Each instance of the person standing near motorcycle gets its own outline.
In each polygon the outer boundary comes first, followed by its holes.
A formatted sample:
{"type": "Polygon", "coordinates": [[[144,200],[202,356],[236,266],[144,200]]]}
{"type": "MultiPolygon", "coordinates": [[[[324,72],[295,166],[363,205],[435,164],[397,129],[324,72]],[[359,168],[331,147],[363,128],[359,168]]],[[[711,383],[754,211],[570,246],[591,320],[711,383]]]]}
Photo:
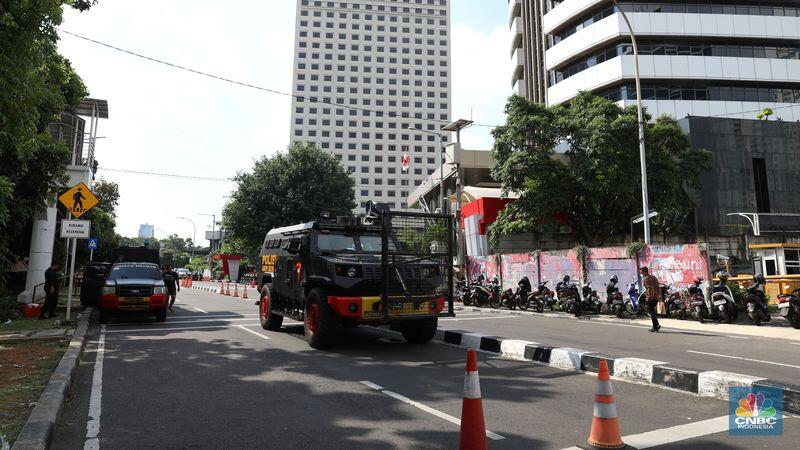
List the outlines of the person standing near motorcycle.
{"type": "Polygon", "coordinates": [[[658,321],[656,308],[658,303],[661,299],[661,294],[662,292],[660,283],[656,276],[650,274],[648,267],[641,267],[640,272],[643,278],[643,285],[645,289],[647,304],[647,308],[652,320],[652,328],[648,331],[653,332],[659,332],[661,327],[658,321]]]}

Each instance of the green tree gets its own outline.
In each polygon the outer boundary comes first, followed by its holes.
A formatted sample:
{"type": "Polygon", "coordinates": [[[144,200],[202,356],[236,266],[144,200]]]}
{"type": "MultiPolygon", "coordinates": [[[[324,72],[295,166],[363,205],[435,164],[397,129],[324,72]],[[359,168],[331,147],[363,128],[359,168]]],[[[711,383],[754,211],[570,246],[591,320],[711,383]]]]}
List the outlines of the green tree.
{"type": "Polygon", "coordinates": [[[119,193],[119,186],[116,182],[111,182],[100,179],[94,183],[92,190],[99,202],[96,208],[100,209],[114,217],[116,217],[116,207],[118,206],[120,194],[119,193]]]}
{"type": "MultiPolygon", "coordinates": [[[[493,131],[494,139],[492,176],[500,182],[505,193],[516,192],[520,198],[505,208],[492,228],[494,235],[522,232],[567,231],[575,233],[581,243],[588,245],[602,244],[608,236],[627,233],[630,217],[641,213],[641,200],[637,116],[635,107],[622,108],[608,100],[582,92],[571,103],[569,109],[561,106],[548,107],[530,102],[518,96],[511,97],[506,106],[507,122],[493,131]],[[563,154],[556,154],[555,149],[559,144],[569,149],[563,154]]],[[[660,212],[653,229],[664,232],[685,231],[694,208],[686,190],[699,187],[699,174],[710,167],[711,153],[693,147],[674,119],[663,116],[646,127],[645,136],[647,146],[650,207],[660,212]]]]}
{"type": "Polygon", "coordinates": [[[338,160],[310,143],[294,143],[283,153],[259,159],[250,173],[239,173],[235,178],[238,185],[223,212],[223,222],[227,230],[226,241],[247,256],[255,258],[266,233],[273,227],[290,225],[316,218],[323,210],[335,214],[349,214],[354,207],[354,183],[338,160]]]}
{"type": "Polygon", "coordinates": [[[66,183],[65,170],[69,153],[66,147],[53,141],[48,130],[48,124],[67,108],[78,104],[87,94],[85,86],[68,61],[57,53],[57,35],[55,27],[62,22],[62,5],[69,5],[81,10],[87,9],[95,2],[87,0],[58,0],[36,1],[0,0],[0,229],[0,268],[5,267],[9,259],[9,247],[11,243],[20,241],[21,233],[27,231],[30,217],[66,183]],[[11,217],[24,219],[11,221],[11,217]]]}

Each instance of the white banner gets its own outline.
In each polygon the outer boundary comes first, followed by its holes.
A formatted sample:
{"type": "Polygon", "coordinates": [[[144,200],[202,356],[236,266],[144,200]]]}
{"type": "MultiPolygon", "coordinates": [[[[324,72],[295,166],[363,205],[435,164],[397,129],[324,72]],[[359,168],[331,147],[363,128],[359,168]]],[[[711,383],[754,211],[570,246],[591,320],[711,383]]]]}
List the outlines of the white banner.
{"type": "Polygon", "coordinates": [[[77,238],[86,239],[90,238],[90,234],[91,220],[71,220],[63,219],[61,225],[61,229],[60,238],[77,238]]]}

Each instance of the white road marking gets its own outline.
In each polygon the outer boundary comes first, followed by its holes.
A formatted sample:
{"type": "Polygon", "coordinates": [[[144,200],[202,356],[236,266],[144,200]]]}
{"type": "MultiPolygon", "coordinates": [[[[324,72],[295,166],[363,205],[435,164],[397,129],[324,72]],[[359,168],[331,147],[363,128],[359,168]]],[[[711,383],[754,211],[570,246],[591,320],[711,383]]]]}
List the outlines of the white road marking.
{"type": "Polygon", "coordinates": [[[210,313],[206,315],[184,316],[170,316],[169,319],[170,321],[181,320],[185,321],[196,320],[204,320],[212,318],[217,319],[236,318],[240,318],[248,316],[258,316],[258,313],[228,314],[218,314],[210,313]]]}
{"type": "MultiPolygon", "coordinates": [[[[391,391],[387,390],[380,386],[369,381],[361,381],[361,383],[377,391],[385,394],[400,401],[410,405],[428,413],[448,421],[460,427],[461,421],[457,418],[418,402],[412,400],[406,397],[391,391]]],[[[493,440],[500,440],[505,439],[504,437],[488,430],[486,430],[486,436],[493,440]]]]}
{"type": "MultiPolygon", "coordinates": [[[[715,418],[661,429],[634,435],[623,436],[622,440],[628,445],[638,449],[644,449],[668,444],[727,431],[729,426],[729,416],[722,416],[715,418]]],[[[579,447],[570,447],[562,450],[579,450],[579,447]]]]}
{"type": "Polygon", "coordinates": [[[202,309],[195,307],[193,307],[193,309],[204,314],[208,314],[208,312],[202,309]]]}
{"type": "Polygon", "coordinates": [[[252,330],[249,329],[244,326],[240,325],[236,325],[236,327],[261,338],[266,340],[270,340],[271,338],[270,337],[256,331],[252,330]]]}
{"type": "Polygon", "coordinates": [[[102,396],[102,382],[105,341],[105,326],[102,325],[97,348],[90,396],[86,438],[84,448],[86,450],[95,450],[100,449],[99,438],[102,396]]]}
{"type": "Polygon", "coordinates": [[[687,352],[692,353],[726,358],[760,363],[772,365],[796,368],[800,369],[800,365],[795,365],[783,363],[754,359],[727,355],[711,353],[691,350],[687,350],[687,352]]]}
{"type": "Polygon", "coordinates": [[[153,326],[148,328],[126,329],[122,329],[108,330],[107,333],[119,333],[142,332],[153,332],[170,331],[199,330],[203,329],[226,328],[230,328],[229,324],[221,324],[219,325],[206,326],[202,326],[192,327],[194,326],[184,327],[162,328],[163,327],[153,326]]]}
{"type": "MultiPolygon", "coordinates": [[[[231,318],[212,318],[206,318],[187,321],[175,322],[173,323],[167,322],[167,325],[160,325],[163,327],[170,327],[176,325],[185,326],[192,326],[192,324],[203,323],[224,322],[220,326],[224,326],[224,323],[239,321],[253,321],[255,318],[243,318],[239,317],[231,318]]],[[[142,323],[130,323],[124,324],[110,325],[108,328],[116,330],[121,330],[126,329],[126,327],[130,328],[143,325],[142,323]]],[[[153,324],[153,329],[157,328],[160,326],[153,324]]],[[[208,317],[207,315],[202,317],[208,317]]]]}
{"type": "Polygon", "coordinates": [[[800,343],[789,343],[792,345],[800,346],[800,343]]]}
{"type": "Polygon", "coordinates": [[[440,321],[458,321],[477,320],[481,320],[504,319],[513,319],[521,317],[519,316],[509,316],[499,315],[496,317],[475,317],[457,318],[459,317],[454,318],[450,318],[440,319],[440,321]]]}

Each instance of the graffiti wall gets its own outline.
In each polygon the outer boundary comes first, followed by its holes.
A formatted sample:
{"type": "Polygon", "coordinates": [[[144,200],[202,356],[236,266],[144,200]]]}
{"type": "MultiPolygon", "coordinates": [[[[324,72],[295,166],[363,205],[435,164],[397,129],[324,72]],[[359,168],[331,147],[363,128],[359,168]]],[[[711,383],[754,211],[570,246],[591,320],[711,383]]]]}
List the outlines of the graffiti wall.
{"type": "Polygon", "coordinates": [[[670,246],[650,246],[635,259],[626,257],[624,248],[619,247],[590,249],[585,274],[581,274],[580,263],[574,251],[562,251],[544,252],[536,253],[513,254],[468,258],[468,268],[471,278],[482,272],[490,279],[496,275],[500,277],[504,289],[513,288],[523,276],[527,276],[534,285],[540,281],[550,280],[551,288],[566,275],[578,281],[583,275],[602,296],[605,292],[605,287],[612,275],[617,275],[621,287],[639,279],[638,267],[648,266],[663,284],[672,284],[679,288],[686,288],[696,276],[707,277],[707,262],[705,256],[695,244],[670,246]]]}
{"type": "Polygon", "coordinates": [[[651,246],[646,249],[640,261],[640,265],[649,267],[652,274],[656,276],[662,284],[672,284],[683,289],[691,284],[693,279],[698,276],[707,278],[707,259],[695,243],[686,245],[666,246],[651,246]]]}
{"type": "Polygon", "coordinates": [[[503,289],[516,288],[518,282],[526,275],[533,285],[536,285],[538,278],[538,267],[537,258],[535,253],[526,253],[524,254],[513,254],[501,255],[501,261],[502,285],[503,289]]]}

